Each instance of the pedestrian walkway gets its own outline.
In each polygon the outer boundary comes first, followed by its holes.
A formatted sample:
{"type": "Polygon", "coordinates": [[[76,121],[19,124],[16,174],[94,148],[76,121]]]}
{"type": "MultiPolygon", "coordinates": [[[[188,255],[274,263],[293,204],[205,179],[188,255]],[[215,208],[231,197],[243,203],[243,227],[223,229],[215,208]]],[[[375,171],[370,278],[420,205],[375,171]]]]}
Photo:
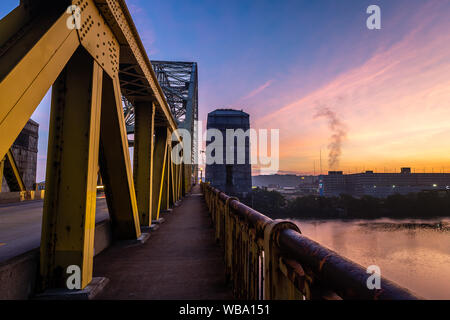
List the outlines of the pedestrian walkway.
{"type": "Polygon", "coordinates": [[[221,249],[214,241],[214,232],[209,214],[198,184],[192,190],[172,212],[163,216],[166,221],[160,225],[159,229],[153,232],[145,244],[135,245],[124,250],[124,246],[113,246],[95,257],[94,264],[94,276],[109,278],[110,282],[96,298],[101,299],[232,299],[231,289],[225,284],[225,269],[221,249]]]}

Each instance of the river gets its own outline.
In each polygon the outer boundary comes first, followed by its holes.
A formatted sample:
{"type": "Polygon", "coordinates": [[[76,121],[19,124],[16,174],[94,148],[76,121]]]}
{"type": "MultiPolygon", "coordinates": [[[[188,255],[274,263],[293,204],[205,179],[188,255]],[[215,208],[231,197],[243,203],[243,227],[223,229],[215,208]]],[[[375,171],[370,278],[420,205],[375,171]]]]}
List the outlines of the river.
{"type": "Polygon", "coordinates": [[[389,219],[369,220],[292,220],[299,226],[303,234],[325,246],[365,267],[372,265],[380,266],[382,276],[387,278],[427,299],[450,299],[450,219],[438,220],[393,220],[389,219]]]}

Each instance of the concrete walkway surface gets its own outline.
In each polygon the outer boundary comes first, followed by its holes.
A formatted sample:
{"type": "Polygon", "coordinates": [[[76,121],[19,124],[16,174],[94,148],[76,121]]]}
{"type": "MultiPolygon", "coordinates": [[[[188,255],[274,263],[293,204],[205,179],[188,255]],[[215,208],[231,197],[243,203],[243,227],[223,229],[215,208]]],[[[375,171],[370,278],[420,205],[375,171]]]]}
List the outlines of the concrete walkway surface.
{"type": "Polygon", "coordinates": [[[146,243],[127,247],[119,245],[112,246],[94,258],[94,277],[108,277],[110,282],[96,298],[101,299],[201,299],[232,299],[231,288],[225,284],[225,268],[221,250],[214,240],[214,229],[200,188],[197,184],[192,190],[172,212],[162,215],[165,220],[156,231],[152,232],[146,243]]]}

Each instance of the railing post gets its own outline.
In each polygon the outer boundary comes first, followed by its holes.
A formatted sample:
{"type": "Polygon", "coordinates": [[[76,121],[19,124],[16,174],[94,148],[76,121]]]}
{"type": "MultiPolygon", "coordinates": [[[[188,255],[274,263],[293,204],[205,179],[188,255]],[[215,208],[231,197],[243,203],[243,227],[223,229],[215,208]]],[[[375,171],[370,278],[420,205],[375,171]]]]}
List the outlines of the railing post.
{"type": "Polygon", "coordinates": [[[267,225],[264,231],[264,252],[265,272],[264,283],[265,281],[264,296],[264,300],[273,300],[280,299],[284,300],[299,299],[303,299],[303,294],[298,291],[293,284],[282,272],[283,265],[278,244],[278,235],[281,230],[286,229],[294,230],[300,233],[299,229],[293,222],[278,220],[274,220],[273,222],[267,225]]]}
{"type": "Polygon", "coordinates": [[[224,242],[225,261],[226,269],[226,276],[228,281],[232,279],[232,263],[233,247],[234,227],[232,222],[232,218],[230,204],[231,200],[235,200],[239,201],[239,198],[231,197],[227,199],[225,208],[224,219],[224,235],[225,233],[224,242]]]}
{"type": "Polygon", "coordinates": [[[256,236],[256,230],[250,228],[249,233],[249,284],[248,299],[254,300],[258,300],[259,297],[258,286],[260,280],[259,277],[259,249],[256,236]]]}
{"type": "Polygon", "coordinates": [[[231,280],[234,296],[238,299],[264,299],[268,300],[283,299],[361,299],[418,299],[411,292],[394,284],[383,278],[384,290],[374,291],[367,290],[366,281],[368,276],[364,268],[313,241],[302,235],[298,227],[292,222],[280,220],[274,221],[241,203],[225,195],[220,191],[206,184],[201,184],[216,231],[216,239],[220,240],[224,247],[227,280],[231,280]]]}

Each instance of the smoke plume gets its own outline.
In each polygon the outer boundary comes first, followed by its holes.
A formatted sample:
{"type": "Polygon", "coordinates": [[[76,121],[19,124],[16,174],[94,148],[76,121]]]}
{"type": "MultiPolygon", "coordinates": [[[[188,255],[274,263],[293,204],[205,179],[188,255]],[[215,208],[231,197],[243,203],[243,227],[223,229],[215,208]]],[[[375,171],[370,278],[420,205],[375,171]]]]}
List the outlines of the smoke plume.
{"type": "Polygon", "coordinates": [[[328,163],[329,169],[336,169],[339,167],[339,163],[340,157],[342,153],[342,144],[345,139],[347,135],[347,128],[345,124],[339,119],[335,112],[326,106],[322,105],[318,105],[316,108],[316,112],[313,118],[325,118],[328,122],[328,126],[331,131],[330,142],[328,145],[329,154],[328,157],[328,163]]]}

